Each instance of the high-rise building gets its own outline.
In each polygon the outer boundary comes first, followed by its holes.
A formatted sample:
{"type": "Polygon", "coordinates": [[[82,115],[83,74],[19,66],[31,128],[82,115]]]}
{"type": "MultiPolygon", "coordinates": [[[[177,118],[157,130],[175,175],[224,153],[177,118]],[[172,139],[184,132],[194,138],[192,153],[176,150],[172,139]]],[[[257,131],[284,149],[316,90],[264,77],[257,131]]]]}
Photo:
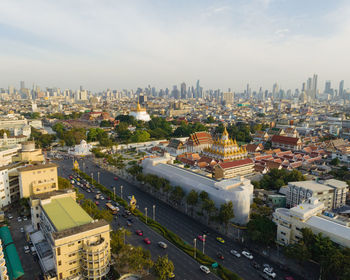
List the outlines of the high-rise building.
{"type": "Polygon", "coordinates": [[[198,98],[202,97],[201,96],[200,90],[201,92],[200,82],[201,81],[197,80],[196,87],[196,96],[194,97],[198,98]]]}
{"type": "Polygon", "coordinates": [[[180,99],[180,91],[178,90],[176,84],[175,86],[174,84],[173,89],[171,93],[172,96],[176,99],[180,99]]]}
{"type": "Polygon", "coordinates": [[[234,93],[232,92],[224,92],[222,95],[222,102],[224,102],[226,104],[233,104],[234,100],[234,93]]]}
{"type": "Polygon", "coordinates": [[[272,95],[275,99],[276,98],[278,94],[279,90],[279,87],[277,83],[275,83],[274,85],[273,83],[272,95]]]}
{"type": "Polygon", "coordinates": [[[183,81],[183,83],[181,83],[181,99],[186,99],[187,95],[186,89],[186,85],[183,81]]]}
{"type": "Polygon", "coordinates": [[[20,81],[20,90],[26,89],[25,88],[25,82],[24,81],[20,81]]]}
{"type": "Polygon", "coordinates": [[[339,97],[343,98],[344,94],[344,80],[341,80],[339,84],[339,92],[338,93],[339,97]]]}
{"type": "Polygon", "coordinates": [[[331,93],[332,89],[331,91],[331,82],[332,81],[328,80],[325,82],[325,86],[324,93],[328,94],[331,93]]]}

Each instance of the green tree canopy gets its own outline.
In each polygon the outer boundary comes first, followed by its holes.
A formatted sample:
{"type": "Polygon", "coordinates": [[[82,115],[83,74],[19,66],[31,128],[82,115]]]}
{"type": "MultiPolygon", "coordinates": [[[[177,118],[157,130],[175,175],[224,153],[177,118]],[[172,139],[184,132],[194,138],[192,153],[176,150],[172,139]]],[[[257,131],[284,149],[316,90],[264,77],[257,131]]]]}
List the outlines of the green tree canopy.
{"type": "Polygon", "coordinates": [[[158,257],[154,265],[154,268],[159,280],[166,280],[171,273],[173,273],[174,269],[174,265],[172,261],[168,259],[168,256],[166,255],[162,256],[158,256],[158,257]]]}

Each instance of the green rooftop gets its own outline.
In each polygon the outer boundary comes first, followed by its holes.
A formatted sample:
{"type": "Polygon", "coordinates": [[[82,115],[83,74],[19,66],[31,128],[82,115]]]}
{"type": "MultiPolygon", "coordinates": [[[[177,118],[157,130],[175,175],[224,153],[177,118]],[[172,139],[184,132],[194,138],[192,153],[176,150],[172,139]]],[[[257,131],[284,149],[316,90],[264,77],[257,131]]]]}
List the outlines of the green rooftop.
{"type": "Polygon", "coordinates": [[[60,231],[90,223],[94,220],[75,202],[74,198],[68,197],[63,197],[65,198],[54,199],[49,203],[42,206],[46,214],[58,232],[60,231]]]}

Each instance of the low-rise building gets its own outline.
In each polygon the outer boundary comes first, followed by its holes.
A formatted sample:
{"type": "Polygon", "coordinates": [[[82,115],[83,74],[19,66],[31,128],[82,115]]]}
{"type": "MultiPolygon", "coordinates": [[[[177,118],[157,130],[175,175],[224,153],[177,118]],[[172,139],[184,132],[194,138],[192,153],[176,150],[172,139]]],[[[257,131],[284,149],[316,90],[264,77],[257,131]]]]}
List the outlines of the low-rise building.
{"type": "Polygon", "coordinates": [[[254,161],[249,158],[245,158],[247,159],[243,159],[225,162],[220,162],[216,165],[214,166],[213,171],[213,177],[216,179],[224,179],[233,178],[239,176],[241,176],[250,175],[254,173],[254,161]]]}
{"type": "Polygon", "coordinates": [[[53,191],[58,189],[57,165],[52,163],[48,164],[42,164],[30,166],[23,167],[18,169],[19,175],[20,197],[28,197],[39,194],[53,191]]]}
{"type": "Polygon", "coordinates": [[[273,220],[277,226],[277,242],[282,245],[287,245],[297,243],[302,237],[302,228],[310,228],[314,234],[322,233],[324,236],[328,236],[332,241],[344,247],[350,247],[350,220],[335,215],[327,212],[323,212],[325,208],[324,203],[320,202],[317,198],[311,197],[304,203],[302,203],[290,209],[282,208],[277,208],[273,214],[273,220]]]}
{"type": "Polygon", "coordinates": [[[273,135],[271,138],[271,143],[273,148],[280,148],[286,150],[290,150],[297,151],[302,149],[302,142],[300,138],[295,137],[291,137],[279,135],[273,135]]]}
{"type": "Polygon", "coordinates": [[[46,278],[51,280],[72,279],[94,279],[101,280],[109,272],[110,258],[110,226],[105,220],[94,220],[75,202],[75,190],[62,190],[43,194],[33,195],[31,199],[32,224],[37,231],[33,232],[30,237],[38,253],[39,261],[46,278]]]}
{"type": "Polygon", "coordinates": [[[320,182],[310,181],[290,182],[288,185],[286,195],[286,203],[288,207],[293,207],[303,202],[312,197],[316,198],[325,205],[326,209],[335,209],[340,207],[346,204],[346,195],[349,190],[346,182],[341,181],[333,179],[329,179],[331,180],[319,181],[320,182]]]}

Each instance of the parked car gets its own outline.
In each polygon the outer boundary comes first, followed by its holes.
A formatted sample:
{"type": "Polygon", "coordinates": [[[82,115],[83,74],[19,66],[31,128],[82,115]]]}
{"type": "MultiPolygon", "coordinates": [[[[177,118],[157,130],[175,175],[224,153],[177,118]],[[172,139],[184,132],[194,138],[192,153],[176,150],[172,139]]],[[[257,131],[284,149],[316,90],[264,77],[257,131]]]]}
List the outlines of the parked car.
{"type": "Polygon", "coordinates": [[[22,226],[20,229],[21,234],[22,233],[24,233],[24,228],[22,226]]]}
{"type": "Polygon", "coordinates": [[[99,205],[99,201],[95,201],[95,204],[98,205],[99,205]]]}
{"type": "Polygon", "coordinates": [[[266,264],[263,264],[263,267],[269,269],[267,270],[273,271],[273,267],[268,264],[264,263],[266,264]]]}
{"type": "Polygon", "coordinates": [[[146,238],[142,240],[144,241],[144,242],[149,245],[150,243],[151,245],[151,240],[150,242],[149,238],[146,238]]]}
{"type": "Polygon", "coordinates": [[[276,273],[272,271],[271,272],[268,268],[264,268],[263,272],[274,279],[276,277],[276,273]]]}
{"type": "Polygon", "coordinates": [[[118,177],[114,177],[114,180],[118,180],[118,177]]]}
{"type": "Polygon", "coordinates": [[[8,216],[8,219],[13,219],[13,217],[10,213],[8,216]]]}
{"type": "Polygon", "coordinates": [[[200,271],[201,270],[207,274],[211,273],[210,272],[210,269],[207,267],[203,265],[201,265],[200,267],[200,271]]]}
{"type": "Polygon", "coordinates": [[[22,221],[21,217],[18,217],[17,220],[18,222],[22,222],[22,221]]]}
{"type": "Polygon", "coordinates": [[[230,253],[235,256],[239,258],[240,257],[242,256],[235,250],[231,250],[230,253]]]}
{"type": "Polygon", "coordinates": [[[252,265],[256,270],[259,270],[260,269],[260,265],[256,262],[254,261],[253,260],[252,265]]]}
{"type": "Polygon", "coordinates": [[[27,221],[27,216],[23,216],[23,221],[27,221]]]}
{"type": "Polygon", "coordinates": [[[252,254],[247,251],[242,251],[242,256],[243,254],[246,258],[250,259],[254,259],[253,258],[252,254]]]}
{"type": "Polygon", "coordinates": [[[24,251],[26,254],[30,252],[30,250],[29,246],[24,246],[24,251]]]}
{"type": "Polygon", "coordinates": [[[132,226],[132,223],[130,221],[127,221],[127,226],[130,226],[128,227],[132,226]]]}
{"type": "Polygon", "coordinates": [[[167,244],[161,241],[159,241],[158,244],[161,248],[166,249],[167,248],[167,244]]]}

